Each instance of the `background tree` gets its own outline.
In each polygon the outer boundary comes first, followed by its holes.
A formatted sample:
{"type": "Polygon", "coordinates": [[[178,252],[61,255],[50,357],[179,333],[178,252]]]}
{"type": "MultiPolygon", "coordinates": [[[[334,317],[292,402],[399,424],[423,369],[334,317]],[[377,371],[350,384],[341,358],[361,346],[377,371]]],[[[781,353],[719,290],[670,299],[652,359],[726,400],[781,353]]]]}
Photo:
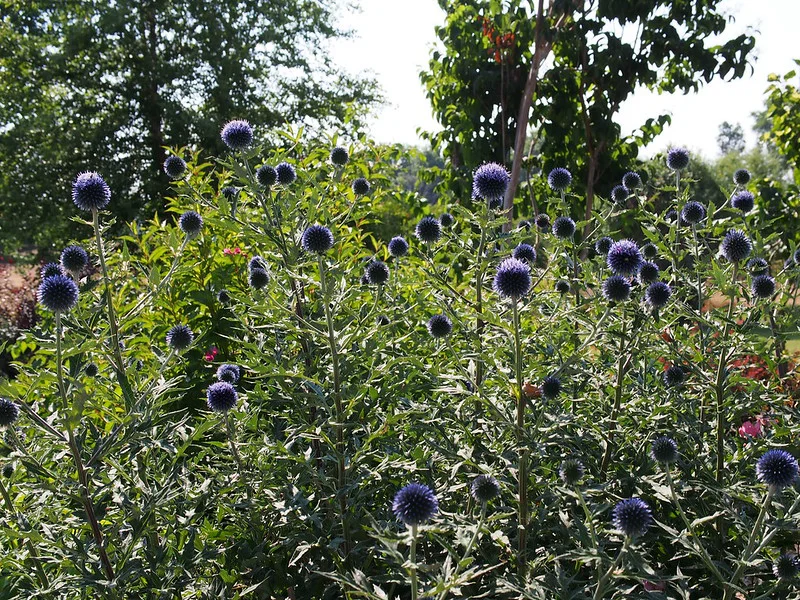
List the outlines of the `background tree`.
{"type": "Polygon", "coordinates": [[[120,0],[113,3],[71,0],[0,0],[0,243],[32,242],[42,246],[69,238],[69,226],[62,214],[68,210],[70,182],[80,170],[100,170],[114,191],[116,216],[126,220],[159,207],[167,187],[161,168],[167,146],[198,144],[212,153],[220,151],[219,129],[228,118],[245,118],[258,126],[257,134],[288,122],[319,128],[347,125],[348,131],[356,127],[364,111],[377,99],[374,82],[337,73],[326,52],[326,41],[347,34],[336,25],[344,6],[340,0],[279,0],[268,3],[251,0],[230,3],[201,0],[120,0]]]}
{"type": "Polygon", "coordinates": [[[742,152],[746,147],[743,128],[739,123],[733,124],[723,120],[718,129],[717,142],[719,149],[722,154],[726,154],[732,152],[742,152]]]}

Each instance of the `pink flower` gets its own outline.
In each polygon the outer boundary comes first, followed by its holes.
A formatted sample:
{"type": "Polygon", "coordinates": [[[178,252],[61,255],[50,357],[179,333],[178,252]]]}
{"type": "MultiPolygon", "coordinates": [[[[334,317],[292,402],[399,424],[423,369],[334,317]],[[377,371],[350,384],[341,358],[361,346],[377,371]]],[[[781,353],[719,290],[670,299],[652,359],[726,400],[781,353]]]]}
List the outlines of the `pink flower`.
{"type": "Polygon", "coordinates": [[[666,582],[656,582],[644,581],[643,586],[645,591],[664,591],[666,588],[666,582]]]}
{"type": "Polygon", "coordinates": [[[759,437],[762,432],[762,424],[760,420],[753,421],[749,420],[744,421],[738,430],[740,437],[746,438],[749,437],[759,437]]]}
{"type": "Polygon", "coordinates": [[[210,362],[214,360],[218,353],[219,352],[216,346],[212,346],[209,350],[204,356],[204,360],[205,360],[210,362]]]}
{"type": "Polygon", "coordinates": [[[223,254],[228,255],[241,255],[242,251],[240,247],[236,247],[232,249],[230,248],[226,248],[223,250],[223,254]]]}

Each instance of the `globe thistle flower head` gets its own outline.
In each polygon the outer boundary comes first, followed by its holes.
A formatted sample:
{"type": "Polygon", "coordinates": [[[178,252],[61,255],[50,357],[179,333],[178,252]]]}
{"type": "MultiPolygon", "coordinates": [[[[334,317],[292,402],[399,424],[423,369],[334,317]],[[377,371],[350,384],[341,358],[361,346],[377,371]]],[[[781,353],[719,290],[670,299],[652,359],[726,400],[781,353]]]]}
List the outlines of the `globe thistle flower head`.
{"type": "Polygon", "coordinates": [[[614,274],[619,275],[632,276],[636,274],[643,260],[641,252],[637,244],[630,240],[625,239],[613,243],[607,254],[607,264],[614,274]]]}
{"type": "Polygon", "coordinates": [[[677,147],[678,148],[673,148],[668,151],[666,161],[669,168],[676,171],[679,171],[687,168],[689,164],[689,152],[685,148],[677,147]]]}
{"type": "Polygon", "coordinates": [[[748,260],[746,265],[747,269],[753,276],[764,275],[769,274],[769,263],[763,258],[759,257],[755,257],[748,260]]]}
{"type": "Polygon", "coordinates": [[[521,243],[512,251],[512,257],[525,262],[532,266],[536,260],[536,250],[529,244],[525,243],[521,243]]]}
{"type": "Polygon", "coordinates": [[[565,294],[570,293],[571,287],[568,281],[564,280],[558,280],[555,284],[555,290],[560,294],[565,294]]]}
{"type": "Polygon", "coordinates": [[[40,275],[43,280],[54,275],[64,275],[64,271],[60,263],[48,263],[43,265],[40,271],[40,275]]]}
{"type": "Polygon", "coordinates": [[[560,216],[553,221],[552,231],[555,236],[561,239],[571,239],[575,233],[576,227],[575,222],[570,217],[564,216],[560,216]]]}
{"type": "Polygon", "coordinates": [[[355,195],[360,196],[367,195],[370,191],[371,187],[367,179],[363,177],[359,177],[353,181],[352,185],[352,189],[355,195]]]}
{"type": "Polygon", "coordinates": [[[278,179],[278,174],[275,168],[269,165],[262,165],[257,169],[256,174],[257,179],[260,185],[266,188],[269,188],[275,184],[278,179]]]}
{"type": "Polygon", "coordinates": [[[93,378],[97,376],[99,372],[99,369],[96,363],[91,362],[86,365],[84,372],[87,376],[93,378]]]}
{"type": "Polygon", "coordinates": [[[643,535],[651,524],[653,519],[650,507],[642,500],[638,498],[630,498],[621,501],[616,505],[613,511],[613,523],[616,528],[628,537],[635,537],[643,535]]]}
{"type": "Polygon", "coordinates": [[[259,255],[254,255],[248,262],[248,270],[251,271],[257,268],[267,270],[267,265],[265,259],[259,255]]]}
{"type": "Polygon", "coordinates": [[[572,174],[565,168],[561,167],[553,168],[548,175],[548,184],[553,191],[562,192],[570,187],[572,180],[572,174]]]}
{"type": "Polygon", "coordinates": [[[602,293],[604,298],[610,302],[623,302],[629,299],[631,291],[631,286],[629,281],[624,277],[620,275],[612,275],[603,282],[602,287],[602,293]]]}
{"type": "Polygon", "coordinates": [[[440,239],[442,233],[441,224],[437,218],[430,216],[425,216],[416,224],[415,233],[416,237],[422,242],[428,244],[432,244],[436,242],[440,239]]]}
{"type": "Polygon", "coordinates": [[[655,281],[649,285],[645,293],[645,299],[648,304],[654,308],[661,308],[667,304],[671,296],[672,292],[670,287],[667,283],[660,281],[655,281]]]}
{"type": "Polygon", "coordinates": [[[772,570],[775,577],[784,580],[790,580],[796,577],[800,568],[800,561],[796,555],[793,555],[784,553],[780,555],[778,559],[773,564],[772,570]]]}
{"type": "Polygon", "coordinates": [[[187,169],[186,163],[182,158],[173,155],[166,158],[163,164],[163,170],[170,179],[175,180],[180,179],[185,173],[187,169]]]}
{"type": "Polygon", "coordinates": [[[641,251],[645,259],[649,260],[653,260],[657,255],[657,248],[653,243],[648,243],[641,247],[641,251]]]}
{"type": "Polygon", "coordinates": [[[215,412],[226,412],[234,408],[238,400],[238,394],[233,385],[225,381],[219,381],[209,386],[207,390],[207,405],[209,409],[215,412]]]}
{"type": "Polygon", "coordinates": [[[748,236],[743,231],[734,229],[727,232],[721,244],[720,249],[723,256],[730,262],[739,262],[746,259],[752,251],[752,243],[748,236]]]}
{"type": "Polygon", "coordinates": [[[751,178],[751,174],[748,170],[744,168],[740,168],[735,171],[733,176],[733,180],[735,184],[740,185],[746,185],[750,182],[751,178]]]}
{"type": "Polygon", "coordinates": [[[766,274],[754,276],[751,282],[751,292],[755,297],[763,299],[769,299],[774,295],[776,288],[776,283],[774,278],[766,274]]]}
{"type": "Polygon", "coordinates": [[[664,436],[660,436],[653,440],[650,453],[653,459],[660,464],[667,464],[675,462],[678,457],[678,450],[677,443],[671,438],[664,436]]]}
{"type": "Polygon", "coordinates": [[[501,262],[497,269],[492,288],[502,297],[512,298],[516,300],[526,295],[530,290],[532,284],[530,268],[526,263],[515,258],[508,258],[501,262]]]}
{"type": "Polygon", "coordinates": [[[642,180],[639,174],[635,172],[627,172],[622,179],[622,185],[629,190],[637,189],[642,187],[642,180]]]}
{"type": "Polygon", "coordinates": [[[750,192],[745,190],[736,192],[731,199],[731,203],[732,207],[744,213],[750,212],[754,207],[755,196],[750,192]]]}
{"type": "Polygon", "coordinates": [[[470,493],[476,502],[486,503],[494,499],[500,495],[501,491],[499,483],[497,479],[489,475],[483,474],[476,477],[472,482],[470,486],[470,493]]]}
{"type": "Polygon", "coordinates": [[[777,490],[788,486],[794,483],[798,476],[798,462],[791,454],[784,450],[778,449],[773,449],[766,452],[758,461],[756,467],[756,472],[758,480],[777,490]]]}
{"type": "Polygon", "coordinates": [[[435,338],[443,338],[448,336],[451,334],[453,326],[451,320],[446,315],[438,314],[431,317],[426,324],[427,329],[430,335],[435,338]]]}
{"type": "Polygon", "coordinates": [[[179,324],[172,327],[168,332],[166,336],[167,345],[178,351],[183,350],[190,346],[194,339],[194,334],[188,326],[183,324],[179,324]]]}
{"type": "Polygon", "coordinates": [[[686,379],[686,373],[683,367],[676,365],[672,365],[664,371],[663,378],[665,384],[669,387],[675,387],[684,383],[686,379]]]}
{"type": "Polygon", "coordinates": [[[486,163],[477,168],[473,176],[473,195],[488,200],[499,199],[504,197],[507,188],[510,180],[510,176],[506,169],[501,165],[496,163],[486,163]]]}
{"type": "Polygon", "coordinates": [[[614,242],[613,239],[607,236],[599,238],[595,243],[595,249],[598,254],[603,255],[607,255],[611,247],[614,242]]]}
{"type": "Polygon", "coordinates": [[[288,186],[295,181],[297,177],[296,172],[293,166],[287,162],[282,162],[275,167],[278,183],[284,186],[288,186]]]}
{"type": "Polygon", "coordinates": [[[800,247],[798,247],[794,252],[792,256],[792,259],[795,265],[800,265],[800,247]]]}
{"type": "Polygon", "coordinates": [[[265,288],[268,284],[270,279],[269,274],[266,270],[258,267],[256,267],[249,270],[248,279],[248,283],[251,288],[258,290],[265,288]]]}
{"type": "Polygon", "coordinates": [[[550,217],[545,213],[541,213],[536,217],[535,222],[536,226],[538,227],[540,231],[549,231],[551,227],[550,217]]]}
{"type": "Polygon", "coordinates": [[[225,125],[221,132],[221,137],[224,144],[233,150],[243,150],[249,147],[253,142],[254,137],[252,127],[246,120],[232,120],[225,125]]]}
{"type": "Polygon", "coordinates": [[[706,217],[707,212],[704,206],[700,203],[696,201],[689,201],[684,206],[681,212],[681,217],[683,221],[692,224],[697,224],[703,221],[706,217]]]}
{"type": "Polygon", "coordinates": [[[434,493],[428,486],[418,483],[410,483],[397,492],[393,501],[392,510],[396,518],[407,525],[415,526],[430,520],[438,511],[438,501],[434,493]]]}
{"type": "Polygon", "coordinates": [[[346,165],[349,160],[349,153],[344,147],[338,146],[332,149],[330,155],[330,159],[331,163],[339,167],[346,165]]]}
{"type": "Polygon", "coordinates": [[[331,231],[327,227],[320,225],[310,225],[303,233],[301,237],[301,246],[307,252],[311,253],[324,254],[334,246],[334,237],[331,231]]]}
{"type": "Polygon", "coordinates": [[[199,234],[203,225],[203,219],[197,212],[189,210],[183,213],[179,220],[179,227],[187,237],[192,238],[199,234]]]}
{"type": "Polygon", "coordinates": [[[18,419],[20,410],[17,404],[5,398],[0,398],[0,428],[6,428],[13,425],[18,419]]]}
{"type": "Polygon", "coordinates": [[[38,289],[37,296],[38,301],[49,310],[55,313],[61,313],[69,311],[77,304],[79,292],[76,283],[70,278],[62,274],[57,274],[44,278],[38,289]]]}
{"type": "Polygon", "coordinates": [[[101,176],[95,172],[85,172],[79,174],[73,184],[72,191],[72,196],[74,204],[83,211],[101,210],[110,202],[111,194],[110,188],[101,176]]]}
{"type": "Polygon", "coordinates": [[[541,394],[544,399],[549,400],[557,398],[561,394],[562,388],[562,384],[559,378],[553,375],[551,375],[544,378],[539,386],[540,388],[541,394]]]}
{"type": "Polygon", "coordinates": [[[442,227],[449,228],[454,224],[454,217],[449,213],[445,212],[440,216],[439,220],[442,227]]]}
{"type": "Polygon", "coordinates": [[[228,304],[231,300],[230,293],[225,289],[221,289],[217,294],[217,300],[222,304],[228,304]]]}
{"type": "Polygon", "coordinates": [[[240,190],[233,186],[226,186],[221,189],[220,192],[225,198],[229,202],[233,202],[237,200],[240,192],[240,190]]]}
{"type": "Polygon", "coordinates": [[[216,376],[219,381],[223,381],[234,385],[238,383],[241,375],[241,371],[239,366],[234,364],[223,364],[216,370],[216,376]]]}
{"type": "Polygon", "coordinates": [[[563,461],[559,468],[559,476],[564,484],[570,486],[576,485],[585,476],[585,468],[581,461],[571,458],[563,461]]]}
{"type": "Polygon", "coordinates": [[[611,193],[611,197],[612,201],[618,204],[622,204],[626,202],[630,194],[629,190],[623,185],[617,185],[612,189],[611,193]]]}
{"type": "Polygon", "coordinates": [[[396,258],[404,256],[408,253],[409,247],[408,242],[401,236],[394,236],[388,244],[388,249],[391,255],[396,258]]]}
{"type": "Polygon", "coordinates": [[[373,285],[381,285],[386,283],[389,279],[390,274],[388,266],[383,262],[379,260],[371,260],[366,267],[365,274],[369,283],[373,285]]]}
{"type": "Polygon", "coordinates": [[[644,261],[640,266],[638,274],[639,280],[643,283],[653,283],[658,279],[660,271],[658,266],[654,262],[644,261]]]}
{"type": "Polygon", "coordinates": [[[85,249],[77,245],[71,245],[63,249],[60,258],[60,263],[64,270],[74,274],[79,274],[88,266],[89,258],[85,249]]]}
{"type": "Polygon", "coordinates": [[[532,226],[531,222],[529,220],[525,219],[526,220],[521,220],[518,224],[518,230],[521,230],[530,231],[530,230],[532,226]]]}

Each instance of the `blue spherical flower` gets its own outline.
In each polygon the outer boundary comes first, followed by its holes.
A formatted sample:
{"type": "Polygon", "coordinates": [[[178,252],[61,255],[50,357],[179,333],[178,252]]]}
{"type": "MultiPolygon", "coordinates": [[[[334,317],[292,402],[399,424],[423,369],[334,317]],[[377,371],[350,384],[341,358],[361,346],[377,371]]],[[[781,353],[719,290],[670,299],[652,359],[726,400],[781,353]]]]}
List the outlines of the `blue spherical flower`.
{"type": "Polygon", "coordinates": [[[487,503],[500,495],[501,491],[499,483],[493,476],[483,474],[476,477],[472,482],[470,486],[470,493],[476,502],[487,503]]]}
{"type": "Polygon", "coordinates": [[[655,308],[660,308],[667,304],[671,296],[672,292],[670,287],[667,283],[660,281],[655,281],[649,285],[645,293],[645,301],[651,306],[655,308]]]}
{"type": "Polygon", "coordinates": [[[747,269],[753,276],[764,275],[769,274],[769,264],[764,258],[758,257],[754,257],[749,260],[746,265],[747,269]]]}
{"type": "Polygon", "coordinates": [[[733,181],[738,185],[745,185],[750,182],[751,178],[751,174],[746,168],[741,168],[736,170],[733,176],[733,181]]]}
{"type": "Polygon", "coordinates": [[[564,216],[560,216],[553,221],[552,231],[555,236],[561,239],[571,239],[575,233],[576,227],[575,222],[570,217],[564,216]]]}
{"type": "Polygon", "coordinates": [[[786,554],[782,554],[773,564],[772,570],[775,577],[784,580],[790,580],[795,578],[800,570],[800,561],[796,555],[786,554]]]}
{"type": "Polygon", "coordinates": [[[88,265],[89,259],[87,252],[80,246],[74,244],[63,249],[60,258],[61,266],[67,271],[74,274],[78,274],[84,270],[88,265]]]}
{"type": "Polygon", "coordinates": [[[399,520],[407,525],[418,525],[432,518],[438,511],[438,501],[433,491],[424,484],[412,483],[402,488],[395,496],[392,506],[392,511],[399,520]]]}
{"type": "Polygon", "coordinates": [[[613,243],[607,255],[607,265],[615,274],[620,275],[631,276],[635,275],[643,261],[643,257],[639,248],[635,242],[626,239],[613,243]]]}
{"type": "Polygon", "coordinates": [[[629,190],[637,189],[642,187],[642,180],[639,174],[635,172],[627,172],[622,179],[622,185],[629,190]]]}
{"type": "Polygon", "coordinates": [[[686,378],[686,372],[683,367],[676,365],[672,365],[664,371],[663,378],[665,384],[669,387],[674,387],[683,384],[686,378]]]}
{"type": "Polygon", "coordinates": [[[558,280],[555,284],[555,290],[559,293],[563,295],[569,293],[571,289],[569,282],[565,280],[558,280]]]}
{"type": "Polygon", "coordinates": [[[611,193],[611,197],[612,201],[618,204],[621,204],[626,202],[630,194],[629,190],[623,185],[617,185],[612,189],[611,193]]]}
{"type": "Polygon", "coordinates": [[[43,265],[40,272],[41,278],[45,279],[54,275],[65,275],[62,266],[58,263],[48,263],[43,265]]]}
{"type": "Polygon", "coordinates": [[[448,336],[452,331],[453,326],[451,320],[446,315],[438,314],[431,317],[427,322],[426,326],[430,335],[435,338],[443,338],[448,336]]]}
{"type": "Polygon", "coordinates": [[[657,247],[651,243],[646,243],[641,249],[643,256],[648,260],[653,260],[657,255],[657,247]]]}
{"type": "Polygon", "coordinates": [[[394,236],[390,241],[388,245],[388,249],[390,253],[393,257],[400,257],[404,256],[408,253],[409,247],[408,242],[401,236],[394,236]]]}
{"type": "Polygon", "coordinates": [[[278,183],[285,186],[289,185],[295,181],[297,177],[296,172],[293,166],[287,162],[282,162],[275,167],[278,183]]]}
{"type": "Polygon", "coordinates": [[[560,396],[562,389],[562,384],[559,378],[551,374],[543,379],[540,385],[541,394],[544,399],[550,400],[560,396]]]}
{"type": "Polygon", "coordinates": [[[643,283],[653,283],[658,279],[660,271],[658,266],[654,263],[649,261],[645,261],[640,265],[638,275],[639,280],[643,283]]]}
{"type": "Polygon", "coordinates": [[[170,179],[176,180],[181,178],[186,171],[187,167],[186,162],[181,158],[177,156],[168,156],[163,164],[163,169],[170,179]]]}
{"type": "Polygon", "coordinates": [[[565,485],[574,486],[582,479],[585,474],[585,468],[581,461],[573,458],[571,458],[563,461],[559,469],[559,476],[565,485]]]}
{"type": "Polygon", "coordinates": [[[321,225],[310,225],[303,233],[301,239],[301,245],[304,250],[311,253],[323,254],[332,248],[334,244],[334,237],[330,229],[321,225]]]}
{"type": "Polygon", "coordinates": [[[495,163],[487,163],[482,165],[474,172],[473,179],[473,195],[488,200],[496,200],[504,197],[507,188],[510,180],[510,175],[502,165],[495,163]]]}
{"type": "Polygon", "coordinates": [[[533,246],[525,243],[521,243],[513,250],[512,254],[513,258],[527,262],[529,265],[533,265],[536,260],[536,251],[533,246]]]}
{"type": "Polygon", "coordinates": [[[767,274],[761,274],[763,275],[758,275],[753,278],[751,284],[751,290],[754,296],[764,299],[770,298],[774,295],[776,288],[776,280],[767,274]]]}
{"type": "Polygon", "coordinates": [[[37,296],[40,303],[50,310],[57,313],[66,312],[73,308],[77,304],[79,292],[76,283],[71,279],[62,274],[57,274],[44,278],[38,289],[37,296]]]}
{"type": "Polygon", "coordinates": [[[604,236],[596,241],[595,245],[595,249],[598,254],[603,255],[607,255],[613,243],[613,239],[607,236],[604,236]]]}
{"type": "Polygon", "coordinates": [[[276,169],[269,165],[263,165],[257,169],[256,176],[258,181],[261,186],[268,188],[274,185],[278,179],[278,174],[276,169]]]}
{"type": "Polygon", "coordinates": [[[731,199],[731,203],[732,207],[744,213],[750,212],[754,207],[755,196],[750,191],[743,190],[735,193],[731,199]]]}
{"type": "Polygon", "coordinates": [[[572,174],[566,169],[561,167],[553,168],[548,175],[548,184],[551,188],[553,190],[557,192],[563,192],[570,187],[572,180],[572,174]]]}
{"type": "Polygon", "coordinates": [[[221,189],[220,192],[225,198],[229,202],[235,202],[238,198],[240,190],[235,187],[231,186],[226,186],[221,189]]]}
{"type": "Polygon", "coordinates": [[[365,274],[369,283],[373,285],[378,285],[385,284],[389,279],[390,274],[388,266],[383,262],[379,260],[371,260],[366,267],[365,274]]]}
{"type": "Polygon", "coordinates": [[[663,464],[668,464],[676,461],[678,457],[678,450],[677,443],[672,439],[665,436],[660,436],[653,440],[650,454],[656,462],[663,464]]]}
{"type": "Polygon", "coordinates": [[[417,223],[415,230],[415,234],[418,239],[424,243],[428,244],[432,244],[440,239],[442,232],[440,222],[435,217],[429,216],[425,216],[417,223]]]}
{"type": "Polygon", "coordinates": [[[332,149],[330,155],[330,162],[337,166],[342,166],[346,165],[349,159],[349,153],[344,147],[338,146],[332,149]]]}
{"type": "Polygon", "coordinates": [[[750,254],[752,250],[752,243],[748,236],[743,231],[734,229],[727,232],[721,244],[721,251],[723,256],[730,262],[739,262],[747,258],[750,254]]]}
{"type": "Polygon", "coordinates": [[[234,364],[223,364],[216,370],[216,376],[219,381],[223,381],[235,385],[239,381],[241,373],[239,366],[234,364]]]}
{"type": "Polygon", "coordinates": [[[548,215],[544,213],[540,213],[535,220],[536,226],[542,231],[549,231],[551,226],[550,219],[548,215]]]}
{"type": "Polygon", "coordinates": [[[93,378],[97,376],[99,372],[99,367],[94,363],[92,362],[87,364],[84,371],[86,375],[93,378]]]}
{"type": "Polygon", "coordinates": [[[707,213],[705,207],[700,203],[696,201],[689,201],[684,206],[681,212],[681,216],[682,220],[690,224],[695,224],[699,223],[705,219],[707,213]]]}
{"type": "Polygon", "coordinates": [[[512,298],[516,300],[527,294],[530,290],[532,283],[529,265],[515,258],[508,258],[501,262],[497,269],[493,284],[493,289],[503,297],[512,298]]]}
{"type": "Polygon", "coordinates": [[[689,163],[689,152],[684,148],[681,147],[677,148],[673,148],[668,151],[667,158],[667,164],[670,169],[675,170],[682,170],[688,167],[689,163]]]}
{"type": "Polygon", "coordinates": [[[217,294],[217,300],[222,304],[228,304],[231,300],[231,298],[229,292],[225,289],[221,289],[217,294]]]}
{"type": "Polygon", "coordinates": [[[233,150],[243,150],[250,146],[253,142],[253,130],[251,125],[245,120],[234,120],[227,123],[223,128],[221,132],[221,137],[226,146],[233,150]]]}
{"type": "Polygon", "coordinates": [[[794,483],[798,476],[798,462],[791,454],[786,451],[779,449],[773,449],[768,451],[757,461],[756,472],[758,480],[773,488],[780,489],[788,486],[794,483]]]}
{"type": "Polygon", "coordinates": [[[189,210],[183,213],[179,220],[179,228],[185,233],[187,237],[196,237],[200,232],[203,225],[203,219],[197,212],[189,210]]]}
{"type": "Polygon", "coordinates": [[[5,398],[0,398],[0,428],[6,428],[13,425],[18,419],[20,410],[17,404],[5,398]]]}
{"type": "Polygon", "coordinates": [[[352,189],[355,194],[361,196],[368,194],[370,191],[371,187],[367,179],[363,177],[359,177],[353,181],[352,185],[352,189]]]}
{"type": "Polygon", "coordinates": [[[632,537],[643,535],[652,523],[652,513],[650,507],[642,500],[638,498],[630,498],[621,501],[616,505],[613,511],[613,522],[615,527],[627,536],[632,537]]]}
{"type": "Polygon", "coordinates": [[[258,255],[254,255],[248,262],[248,270],[251,271],[256,268],[264,270],[267,270],[267,266],[266,262],[264,258],[258,255]]]}
{"type": "Polygon", "coordinates": [[[451,227],[454,223],[454,217],[449,213],[446,212],[441,215],[439,219],[441,226],[447,228],[451,227]]]}
{"type": "Polygon", "coordinates": [[[194,335],[190,328],[187,325],[179,324],[172,327],[168,332],[166,336],[166,343],[172,348],[176,350],[182,350],[190,346],[194,339],[194,335]]]}
{"type": "Polygon", "coordinates": [[[249,270],[248,281],[249,286],[257,290],[262,289],[268,285],[270,279],[268,271],[260,267],[256,267],[249,270]]]}
{"type": "Polygon", "coordinates": [[[207,391],[207,405],[209,409],[215,412],[226,412],[234,408],[238,400],[238,394],[235,388],[229,382],[221,381],[210,385],[207,391]]]}
{"type": "Polygon", "coordinates": [[[521,230],[530,231],[530,230],[532,226],[530,221],[526,219],[522,220],[518,223],[518,230],[521,230]]]}
{"type": "Polygon", "coordinates": [[[73,184],[72,191],[72,195],[73,201],[78,208],[86,211],[99,210],[103,208],[110,202],[111,194],[110,188],[100,175],[95,172],[85,172],[79,174],[73,184]]]}
{"type": "Polygon", "coordinates": [[[625,301],[629,298],[631,290],[631,286],[628,280],[624,277],[620,275],[612,275],[602,283],[602,293],[605,299],[611,302],[621,302],[625,301]]]}

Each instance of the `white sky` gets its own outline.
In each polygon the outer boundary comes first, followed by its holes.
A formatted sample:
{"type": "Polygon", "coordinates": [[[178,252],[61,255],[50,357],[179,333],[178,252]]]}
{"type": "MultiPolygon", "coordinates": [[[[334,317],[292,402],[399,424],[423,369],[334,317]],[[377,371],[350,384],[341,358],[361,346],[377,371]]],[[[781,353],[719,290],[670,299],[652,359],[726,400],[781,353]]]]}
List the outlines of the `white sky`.
{"type": "MultiPolygon", "coordinates": [[[[715,80],[695,94],[659,95],[640,89],[622,107],[617,119],[626,135],[650,118],[665,112],[672,114],[672,122],[643,154],[649,155],[672,145],[682,145],[711,157],[718,155],[716,140],[719,124],[724,121],[742,124],[750,146],[754,143],[750,113],[763,107],[768,74],[775,73],[783,74],[795,68],[793,58],[800,58],[800,0],[723,0],[724,11],[736,20],[726,28],[725,38],[732,37],[751,28],[756,36],[754,73],[732,82],[715,80]]],[[[444,15],[436,0],[361,0],[362,12],[350,15],[344,24],[356,31],[355,39],[336,42],[331,49],[334,61],[352,73],[372,72],[382,87],[389,103],[378,112],[370,125],[369,132],[377,142],[422,145],[416,129],[433,130],[440,128],[433,117],[418,74],[427,67],[430,51],[436,41],[434,26],[444,24],[444,15]]]]}

